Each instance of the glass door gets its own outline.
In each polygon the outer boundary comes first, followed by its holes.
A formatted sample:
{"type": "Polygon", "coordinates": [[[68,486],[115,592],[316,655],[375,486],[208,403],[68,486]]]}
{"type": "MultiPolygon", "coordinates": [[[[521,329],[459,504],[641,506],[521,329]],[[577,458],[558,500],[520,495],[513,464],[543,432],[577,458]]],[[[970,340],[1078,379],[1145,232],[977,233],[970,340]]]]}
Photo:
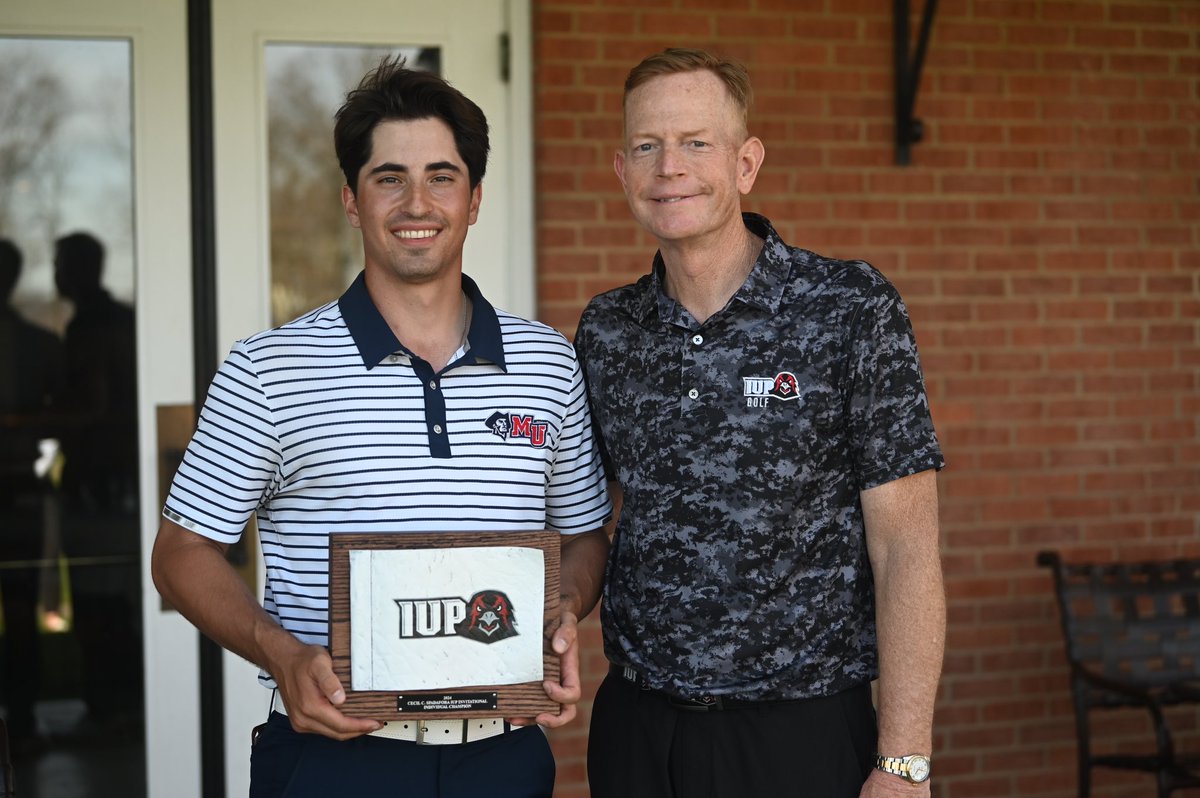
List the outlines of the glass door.
{"type": "Polygon", "coordinates": [[[190,345],[186,42],[185,3],[51,1],[34,4],[9,4],[0,20],[0,233],[0,286],[4,288],[0,342],[0,597],[3,604],[3,706],[10,731],[17,794],[28,796],[146,795],[146,685],[154,676],[148,655],[157,632],[144,558],[156,516],[148,457],[154,438],[149,415],[158,395],[190,392],[190,345]]]}

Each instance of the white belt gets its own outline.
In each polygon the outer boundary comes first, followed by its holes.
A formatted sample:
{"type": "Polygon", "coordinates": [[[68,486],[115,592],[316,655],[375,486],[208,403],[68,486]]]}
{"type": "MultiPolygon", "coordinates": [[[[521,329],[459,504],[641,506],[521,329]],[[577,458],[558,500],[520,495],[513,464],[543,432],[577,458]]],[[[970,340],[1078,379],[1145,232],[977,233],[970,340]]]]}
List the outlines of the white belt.
{"type": "MultiPolygon", "coordinates": [[[[380,729],[369,734],[373,736],[412,742],[423,745],[439,745],[469,743],[497,736],[511,730],[508,722],[498,718],[475,718],[471,719],[424,719],[392,720],[380,729]]],[[[272,707],[274,711],[286,716],[287,712],[282,700],[275,696],[272,707]]]]}

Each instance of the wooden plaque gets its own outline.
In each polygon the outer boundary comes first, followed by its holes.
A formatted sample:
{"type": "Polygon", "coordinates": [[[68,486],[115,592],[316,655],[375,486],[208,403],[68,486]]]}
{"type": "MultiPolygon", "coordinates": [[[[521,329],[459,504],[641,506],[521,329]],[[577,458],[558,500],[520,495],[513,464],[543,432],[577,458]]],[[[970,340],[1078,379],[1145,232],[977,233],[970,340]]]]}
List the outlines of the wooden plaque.
{"type": "Polygon", "coordinates": [[[558,714],[562,707],[547,696],[541,680],[502,685],[470,684],[441,689],[352,690],[350,552],[361,550],[407,550],[492,547],[529,548],[542,550],[544,561],[544,603],[540,625],[529,621],[535,617],[530,608],[519,608],[527,628],[541,629],[543,679],[557,681],[560,677],[560,662],[549,646],[547,638],[560,622],[560,536],[556,531],[520,533],[407,533],[389,534],[355,533],[329,535],[330,646],[334,671],[346,690],[347,699],[340,709],[347,715],[390,721],[403,718],[530,717],[544,713],[558,714]]]}

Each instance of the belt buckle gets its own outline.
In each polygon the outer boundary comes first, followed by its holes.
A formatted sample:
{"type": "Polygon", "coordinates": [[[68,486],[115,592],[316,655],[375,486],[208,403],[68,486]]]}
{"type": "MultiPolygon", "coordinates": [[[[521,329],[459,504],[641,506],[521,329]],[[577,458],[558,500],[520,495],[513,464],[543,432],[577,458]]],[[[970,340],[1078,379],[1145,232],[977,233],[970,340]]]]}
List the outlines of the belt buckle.
{"type": "Polygon", "coordinates": [[[429,728],[425,725],[426,721],[418,719],[416,727],[416,734],[415,743],[418,745],[428,745],[425,739],[425,735],[429,728]]]}

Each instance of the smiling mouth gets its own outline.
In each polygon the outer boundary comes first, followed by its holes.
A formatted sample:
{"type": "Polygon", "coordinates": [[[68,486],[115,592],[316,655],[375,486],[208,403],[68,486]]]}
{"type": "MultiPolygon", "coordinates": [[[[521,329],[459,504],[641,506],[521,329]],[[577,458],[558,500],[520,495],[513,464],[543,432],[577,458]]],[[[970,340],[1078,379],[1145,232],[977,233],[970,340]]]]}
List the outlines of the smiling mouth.
{"type": "Polygon", "coordinates": [[[688,196],[674,196],[672,197],[654,198],[654,202],[662,204],[669,204],[691,198],[688,196]]]}
{"type": "Polygon", "coordinates": [[[437,235],[439,231],[436,229],[424,229],[420,230],[402,230],[394,231],[393,235],[401,239],[411,240],[431,238],[437,235]]]}

